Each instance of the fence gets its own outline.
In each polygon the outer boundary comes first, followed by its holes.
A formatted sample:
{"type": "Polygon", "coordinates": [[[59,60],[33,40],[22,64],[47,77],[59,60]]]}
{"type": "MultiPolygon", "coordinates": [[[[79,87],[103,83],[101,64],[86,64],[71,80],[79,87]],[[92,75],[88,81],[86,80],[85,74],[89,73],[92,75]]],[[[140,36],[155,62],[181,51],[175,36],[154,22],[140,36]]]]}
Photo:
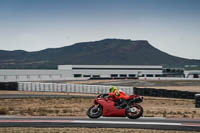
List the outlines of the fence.
{"type": "Polygon", "coordinates": [[[16,82],[0,82],[0,90],[17,90],[18,88],[18,83],[16,82]]]}
{"type": "MultiPolygon", "coordinates": [[[[108,93],[111,86],[93,85],[76,84],[72,84],[50,83],[28,82],[11,82],[1,83],[0,81],[0,90],[17,90],[22,91],[49,92],[64,92],[68,93],[72,92],[77,93],[90,93],[95,94],[104,93],[108,93]]],[[[199,92],[180,91],[176,90],[157,89],[151,88],[137,88],[121,86],[117,86],[119,89],[130,95],[133,94],[135,94],[143,96],[164,97],[171,98],[178,98],[189,99],[193,99],[195,98],[195,94],[199,94],[199,92]]]]}
{"type": "MultiPolygon", "coordinates": [[[[18,85],[18,90],[21,91],[29,91],[52,92],[66,92],[85,93],[91,93],[95,94],[104,93],[108,93],[111,86],[93,85],[76,84],[72,84],[66,83],[68,84],[52,83],[48,83],[30,82],[19,82],[18,85]]],[[[133,89],[132,87],[118,86],[117,86],[118,88],[129,95],[134,94],[133,89]]]]}
{"type": "Polygon", "coordinates": [[[196,94],[195,97],[195,104],[196,106],[194,107],[200,108],[200,94],[196,94]]]}
{"type": "Polygon", "coordinates": [[[149,88],[134,88],[134,90],[135,94],[145,96],[161,97],[174,98],[178,98],[189,99],[193,99],[195,98],[195,94],[199,93],[197,92],[182,91],[174,90],[159,89],[149,88]]]}

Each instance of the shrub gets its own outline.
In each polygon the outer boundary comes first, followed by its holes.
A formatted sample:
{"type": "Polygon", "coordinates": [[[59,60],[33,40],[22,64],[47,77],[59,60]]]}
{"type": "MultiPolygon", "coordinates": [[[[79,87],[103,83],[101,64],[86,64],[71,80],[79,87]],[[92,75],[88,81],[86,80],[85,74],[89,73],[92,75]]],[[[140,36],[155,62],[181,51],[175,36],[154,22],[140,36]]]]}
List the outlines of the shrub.
{"type": "Polygon", "coordinates": [[[4,115],[8,114],[8,109],[4,108],[1,108],[0,111],[0,115],[4,115]]]}
{"type": "Polygon", "coordinates": [[[166,117],[167,116],[167,112],[165,110],[163,113],[163,117],[166,117]]]}
{"type": "Polygon", "coordinates": [[[67,113],[68,112],[67,109],[63,109],[63,113],[67,113]]]}
{"type": "Polygon", "coordinates": [[[59,110],[55,110],[55,113],[58,114],[59,112],[59,110]]]}
{"type": "Polygon", "coordinates": [[[44,112],[40,112],[39,115],[42,116],[47,116],[47,113],[44,112]]]}

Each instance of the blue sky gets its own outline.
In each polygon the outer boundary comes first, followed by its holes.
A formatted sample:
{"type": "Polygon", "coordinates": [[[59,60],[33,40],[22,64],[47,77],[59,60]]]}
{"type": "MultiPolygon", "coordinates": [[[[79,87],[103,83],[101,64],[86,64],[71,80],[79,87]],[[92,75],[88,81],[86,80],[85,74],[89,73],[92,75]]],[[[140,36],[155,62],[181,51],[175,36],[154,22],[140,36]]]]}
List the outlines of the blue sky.
{"type": "Polygon", "coordinates": [[[29,51],[35,51],[47,48],[53,48],[65,46],[80,42],[93,41],[108,38],[113,38],[137,40],[147,40],[155,47],[172,55],[193,59],[200,59],[200,0],[0,0],[0,49],[5,50],[14,50],[21,49],[29,51]]]}

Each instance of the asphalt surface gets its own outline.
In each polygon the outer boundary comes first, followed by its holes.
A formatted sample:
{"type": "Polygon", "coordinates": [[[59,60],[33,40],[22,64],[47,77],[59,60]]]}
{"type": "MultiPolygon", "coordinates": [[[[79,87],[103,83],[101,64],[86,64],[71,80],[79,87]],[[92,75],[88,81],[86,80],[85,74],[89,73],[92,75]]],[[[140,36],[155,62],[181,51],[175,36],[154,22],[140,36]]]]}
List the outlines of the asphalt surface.
{"type": "Polygon", "coordinates": [[[136,120],[120,117],[119,118],[115,117],[112,118],[108,117],[104,117],[97,119],[83,118],[79,118],[59,117],[26,117],[6,116],[0,116],[0,127],[38,127],[42,128],[46,127],[50,128],[55,127],[61,128],[66,127],[78,127],[99,128],[126,128],[147,129],[151,129],[168,130],[172,130],[193,131],[200,131],[200,119],[174,119],[154,118],[141,118],[136,120]]]}

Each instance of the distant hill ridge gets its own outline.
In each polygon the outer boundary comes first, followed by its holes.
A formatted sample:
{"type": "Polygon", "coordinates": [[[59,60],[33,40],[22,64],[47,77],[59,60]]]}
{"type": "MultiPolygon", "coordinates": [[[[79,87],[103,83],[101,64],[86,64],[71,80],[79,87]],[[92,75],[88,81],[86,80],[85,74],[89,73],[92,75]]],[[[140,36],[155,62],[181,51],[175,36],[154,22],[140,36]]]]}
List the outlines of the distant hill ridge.
{"type": "Polygon", "coordinates": [[[105,39],[98,41],[77,43],[73,45],[59,48],[49,48],[44,50],[32,52],[22,51],[24,50],[8,51],[0,50],[0,69],[22,69],[27,68],[36,69],[40,68],[41,69],[48,69],[57,68],[57,65],[64,64],[97,65],[161,65],[175,67],[181,67],[185,65],[200,65],[200,60],[194,60],[182,58],[170,55],[166,53],[159,50],[151,45],[148,41],[142,40],[136,40],[136,41],[120,39],[105,39]]]}

